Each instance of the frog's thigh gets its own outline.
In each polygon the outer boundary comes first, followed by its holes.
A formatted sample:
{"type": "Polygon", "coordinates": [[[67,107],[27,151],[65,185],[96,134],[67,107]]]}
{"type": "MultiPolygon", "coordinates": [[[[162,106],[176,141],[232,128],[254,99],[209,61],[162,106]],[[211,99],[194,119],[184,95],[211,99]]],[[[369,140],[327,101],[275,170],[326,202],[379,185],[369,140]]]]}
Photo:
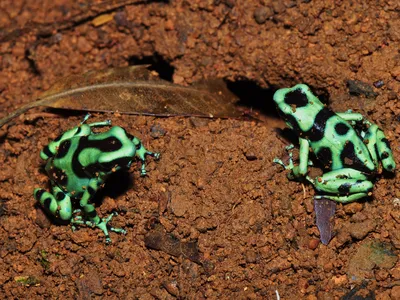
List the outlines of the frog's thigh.
{"type": "Polygon", "coordinates": [[[343,196],[323,195],[320,195],[314,196],[314,199],[328,199],[342,203],[347,203],[355,201],[365,197],[367,197],[370,195],[366,193],[356,193],[354,194],[343,196]]]}
{"type": "Polygon", "coordinates": [[[362,114],[358,113],[347,112],[343,112],[341,113],[336,113],[338,116],[347,121],[353,121],[358,122],[363,120],[364,118],[362,114]]]}
{"type": "Polygon", "coordinates": [[[299,152],[299,166],[298,170],[299,176],[304,176],[306,175],[308,171],[309,159],[309,150],[310,146],[309,142],[305,139],[303,138],[299,138],[299,143],[300,147],[299,152]]]}
{"type": "Polygon", "coordinates": [[[72,216],[72,208],[71,201],[70,197],[63,192],[59,187],[55,186],[53,188],[53,194],[48,192],[43,189],[34,189],[34,198],[41,204],[44,209],[50,213],[55,216],[59,216],[63,220],[70,220],[72,216]]]}
{"type": "Polygon", "coordinates": [[[95,194],[99,188],[103,181],[97,179],[97,178],[95,179],[91,179],[86,189],[81,198],[80,202],[80,206],[83,210],[86,217],[96,225],[100,223],[102,221],[101,220],[98,216],[94,206],[90,203],[89,202],[89,201],[95,194]]]}
{"type": "Polygon", "coordinates": [[[376,148],[380,158],[382,165],[383,166],[385,170],[393,172],[395,168],[395,162],[393,156],[392,151],[390,147],[389,142],[385,136],[382,130],[378,129],[376,133],[377,136],[376,141],[376,148]]]}
{"type": "Polygon", "coordinates": [[[358,179],[353,179],[345,178],[347,179],[324,180],[323,176],[317,178],[314,183],[315,188],[319,191],[328,193],[333,194],[343,195],[347,195],[359,193],[367,193],[371,192],[373,188],[373,184],[371,181],[358,179]]]}

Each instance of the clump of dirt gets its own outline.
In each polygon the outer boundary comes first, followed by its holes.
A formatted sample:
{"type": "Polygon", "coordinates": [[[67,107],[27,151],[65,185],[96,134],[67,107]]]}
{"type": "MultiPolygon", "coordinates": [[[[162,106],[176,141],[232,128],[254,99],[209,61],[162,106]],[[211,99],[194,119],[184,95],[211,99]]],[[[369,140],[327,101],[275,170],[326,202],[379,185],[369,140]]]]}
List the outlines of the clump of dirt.
{"type": "Polygon", "coordinates": [[[360,296],[381,299],[399,299],[400,199],[398,174],[392,177],[378,176],[371,200],[338,206],[334,220],[335,236],[327,247],[319,243],[319,234],[315,222],[312,187],[288,180],[282,168],[272,163],[273,158],[284,156],[284,146],[289,143],[277,128],[284,128],[284,123],[276,118],[270,97],[258,98],[257,90],[290,86],[298,82],[308,83],[334,111],[355,110],[380,126],[390,141],[396,161],[400,154],[399,136],[400,48],[399,3],[384,1],[365,4],[356,2],[262,1],[123,1],[101,4],[96,1],[74,4],[70,1],[56,0],[44,6],[34,1],[5,1],[0,2],[0,117],[33,99],[61,77],[92,70],[150,62],[163,78],[184,85],[206,78],[225,78],[234,86],[237,81],[245,82],[241,95],[253,95],[258,99],[240,99],[245,103],[256,103],[267,116],[259,115],[263,122],[228,119],[166,118],[124,116],[117,114],[95,114],[93,121],[111,120],[142,140],[147,148],[162,153],[159,161],[149,160],[147,177],[140,177],[138,167],[111,179],[99,197],[97,211],[103,217],[116,210],[120,214],[111,221],[113,226],[127,228],[127,236],[111,233],[112,244],[106,245],[101,231],[84,226],[73,232],[69,225],[53,224],[35,203],[31,192],[37,187],[49,187],[39,152],[48,142],[81,121],[82,115],[39,110],[29,112],[0,129],[0,245],[0,298],[101,297],[153,299],[194,298],[262,298],[275,299],[277,290],[282,298],[325,299],[360,296]],[[163,241],[182,248],[165,251],[165,247],[147,248],[145,241],[155,224],[162,227],[163,241]],[[349,93],[348,81],[362,86],[372,96],[349,93]]]}

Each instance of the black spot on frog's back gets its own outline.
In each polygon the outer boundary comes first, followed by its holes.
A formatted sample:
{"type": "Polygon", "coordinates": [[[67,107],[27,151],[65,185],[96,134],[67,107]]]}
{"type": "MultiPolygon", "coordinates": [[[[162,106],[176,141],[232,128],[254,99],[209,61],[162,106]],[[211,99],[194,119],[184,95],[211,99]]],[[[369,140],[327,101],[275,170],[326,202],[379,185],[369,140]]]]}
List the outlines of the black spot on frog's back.
{"type": "Polygon", "coordinates": [[[305,133],[306,136],[310,141],[315,142],[319,141],[324,138],[324,137],[326,130],[326,125],[329,119],[335,116],[336,116],[331,110],[325,107],[323,107],[317,114],[315,118],[314,123],[312,127],[309,131],[305,133]]]}
{"type": "Polygon", "coordinates": [[[121,141],[117,138],[113,136],[111,136],[104,139],[98,140],[87,140],[82,144],[86,144],[82,149],[86,147],[95,148],[99,149],[103,152],[109,152],[118,151],[122,146],[122,145],[121,141]]]}
{"type": "Polygon", "coordinates": [[[64,158],[67,154],[71,146],[71,141],[69,140],[64,140],[59,146],[58,150],[56,154],[56,157],[57,159],[64,158]]]}
{"type": "Polygon", "coordinates": [[[359,170],[359,171],[364,172],[368,174],[374,171],[367,168],[364,162],[360,160],[355,151],[355,148],[353,142],[347,140],[340,156],[342,163],[343,161],[343,166],[359,170]]]}
{"type": "Polygon", "coordinates": [[[331,169],[332,163],[332,152],[330,148],[326,147],[321,147],[319,151],[316,154],[318,158],[323,165],[324,168],[327,169],[331,169]]]}
{"type": "Polygon", "coordinates": [[[289,92],[285,95],[284,102],[289,105],[293,105],[296,107],[303,107],[308,105],[309,103],[309,101],[306,95],[307,94],[302,93],[301,89],[296,89],[296,90],[289,92]]]}
{"type": "Polygon", "coordinates": [[[335,130],[337,134],[342,136],[347,134],[347,133],[349,130],[350,129],[348,125],[342,122],[340,122],[335,125],[335,130]]]}

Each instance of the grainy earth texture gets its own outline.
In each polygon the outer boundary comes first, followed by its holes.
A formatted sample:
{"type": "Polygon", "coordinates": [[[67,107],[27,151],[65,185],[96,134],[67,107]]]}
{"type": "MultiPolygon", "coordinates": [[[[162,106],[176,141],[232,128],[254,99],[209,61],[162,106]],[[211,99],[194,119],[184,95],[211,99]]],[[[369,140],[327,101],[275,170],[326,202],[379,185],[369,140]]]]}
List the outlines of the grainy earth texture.
{"type": "Polygon", "coordinates": [[[398,1],[323,1],[213,0],[129,1],[1,0],[0,8],[0,117],[27,103],[64,76],[99,69],[150,62],[164,79],[185,85],[204,78],[225,78],[247,107],[258,107],[261,122],[227,119],[165,118],[94,114],[93,121],[109,119],[142,139],[146,147],[163,153],[159,161],[149,160],[149,176],[141,178],[136,164],[128,172],[110,180],[98,200],[97,210],[102,217],[116,210],[120,214],[111,221],[114,226],[127,228],[127,236],[111,233],[112,245],[106,245],[101,230],[82,227],[72,233],[70,225],[55,225],[35,203],[32,193],[33,188],[49,186],[38,152],[52,139],[81,120],[84,114],[37,109],[28,112],[0,128],[0,299],[175,299],[276,299],[275,290],[285,299],[400,299],[400,184],[399,171],[392,177],[379,176],[371,199],[347,205],[338,205],[334,221],[335,236],[327,247],[320,243],[312,200],[314,192],[311,186],[288,180],[282,168],[272,163],[273,157],[286,155],[283,148],[289,141],[276,129],[284,127],[271,103],[273,90],[301,82],[309,84],[336,111],[354,110],[363,114],[382,128],[390,141],[398,165],[400,156],[400,5],[398,1]],[[357,95],[349,80],[360,80],[372,89],[357,95]],[[169,246],[158,245],[158,250],[146,247],[149,236],[158,239],[152,243],[170,242],[169,246]]]}

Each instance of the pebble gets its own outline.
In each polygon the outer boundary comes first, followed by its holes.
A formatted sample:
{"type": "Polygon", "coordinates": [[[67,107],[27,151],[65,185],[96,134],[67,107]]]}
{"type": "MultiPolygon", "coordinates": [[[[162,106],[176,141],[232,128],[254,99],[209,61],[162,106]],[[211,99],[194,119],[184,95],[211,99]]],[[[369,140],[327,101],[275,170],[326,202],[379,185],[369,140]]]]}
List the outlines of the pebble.
{"type": "Polygon", "coordinates": [[[273,12],[271,8],[267,7],[259,7],[261,8],[257,8],[254,12],[254,15],[253,15],[255,19],[258,24],[264,24],[268,18],[272,17],[274,13],[273,12]]]}
{"type": "Polygon", "coordinates": [[[77,49],[82,53],[86,53],[92,50],[92,46],[87,40],[85,37],[79,36],[77,42],[77,49]]]}

